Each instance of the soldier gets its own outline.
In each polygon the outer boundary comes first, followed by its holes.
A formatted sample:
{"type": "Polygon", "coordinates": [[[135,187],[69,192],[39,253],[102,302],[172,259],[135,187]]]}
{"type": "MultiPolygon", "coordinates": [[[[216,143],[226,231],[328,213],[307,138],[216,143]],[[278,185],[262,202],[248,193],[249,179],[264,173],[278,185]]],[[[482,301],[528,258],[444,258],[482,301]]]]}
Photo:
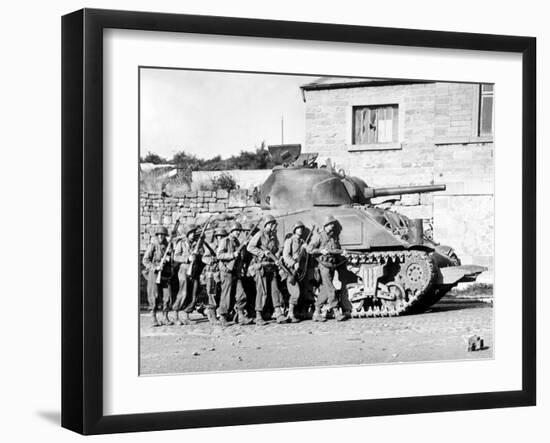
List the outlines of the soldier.
{"type": "Polygon", "coordinates": [[[239,222],[235,222],[231,225],[229,236],[222,238],[218,244],[217,255],[219,262],[221,282],[221,287],[220,306],[219,310],[220,316],[220,322],[222,326],[227,326],[227,316],[231,307],[232,296],[234,295],[235,303],[235,307],[239,324],[248,325],[254,321],[246,315],[245,311],[246,307],[246,295],[244,291],[241,279],[241,256],[242,252],[241,243],[238,237],[243,228],[239,222]]]}
{"type": "Polygon", "coordinates": [[[147,281],[147,288],[148,300],[151,312],[152,326],[155,327],[160,326],[156,316],[156,310],[162,299],[163,324],[168,325],[173,325],[168,316],[168,313],[172,295],[170,284],[171,272],[171,261],[170,257],[161,267],[161,262],[169,245],[167,240],[168,232],[167,227],[159,227],[156,231],[156,236],[149,245],[144,255],[142,262],[146,269],[147,281]],[[160,284],[156,284],[159,271],[161,274],[160,284]]]}
{"type": "MultiPolygon", "coordinates": [[[[292,228],[292,235],[285,240],[283,247],[283,259],[288,268],[296,274],[300,268],[300,257],[305,247],[305,242],[303,238],[303,235],[305,227],[301,221],[297,221],[292,228]]],[[[304,290],[304,286],[303,282],[297,281],[291,282],[291,279],[287,278],[287,288],[290,296],[289,301],[288,316],[288,320],[293,323],[297,323],[301,321],[295,315],[295,309],[299,301],[301,294],[304,290]]]]}
{"type": "MultiPolygon", "coordinates": [[[[185,227],[185,237],[183,237],[176,243],[174,253],[174,261],[180,264],[178,273],[179,289],[176,299],[172,306],[172,310],[175,311],[176,324],[181,325],[189,325],[194,323],[189,317],[189,314],[194,310],[197,300],[200,287],[200,272],[195,272],[194,275],[190,275],[190,267],[198,264],[194,262],[200,258],[194,252],[197,240],[196,232],[198,228],[196,224],[191,223],[185,227]],[[179,311],[182,311],[182,319],[179,318],[179,311]]],[[[198,253],[202,256],[202,250],[198,253]]],[[[202,263],[197,265],[202,267],[202,263]]]]}
{"type": "Polygon", "coordinates": [[[211,324],[217,324],[216,309],[218,304],[216,298],[218,294],[218,288],[220,280],[219,263],[216,254],[216,249],[222,238],[227,237],[227,231],[223,228],[217,228],[214,232],[214,241],[210,246],[205,248],[204,254],[202,260],[205,265],[204,274],[205,274],[206,290],[208,298],[208,304],[206,310],[206,314],[208,319],[211,324]]]}
{"type": "Polygon", "coordinates": [[[307,252],[317,258],[320,280],[319,294],[315,306],[315,311],[313,316],[313,320],[322,322],[326,320],[321,313],[321,308],[324,303],[328,303],[333,310],[336,320],[341,321],[345,320],[346,316],[339,311],[339,303],[336,294],[336,290],[333,284],[333,280],[336,268],[342,264],[341,249],[339,239],[338,222],[332,215],[328,215],[324,222],[323,231],[316,233],[307,247],[307,252]]]}
{"type": "MultiPolygon", "coordinates": [[[[250,272],[249,268],[253,257],[251,253],[245,247],[242,252],[241,265],[241,279],[244,290],[247,296],[247,312],[255,312],[255,287],[254,274],[250,272]]],[[[243,230],[240,238],[241,242],[248,242],[251,238],[258,230],[255,224],[250,222],[243,225],[243,230]]]]}
{"type": "Polygon", "coordinates": [[[277,224],[275,219],[272,215],[267,215],[264,221],[263,229],[254,235],[248,244],[247,249],[253,256],[251,266],[254,270],[254,277],[256,285],[256,301],[255,305],[256,315],[256,325],[266,325],[262,315],[267,300],[268,294],[270,294],[274,309],[277,323],[286,323],[286,318],[283,314],[281,307],[283,302],[282,295],[278,287],[278,272],[277,265],[269,257],[278,253],[279,247],[279,243],[277,237],[277,224]]]}

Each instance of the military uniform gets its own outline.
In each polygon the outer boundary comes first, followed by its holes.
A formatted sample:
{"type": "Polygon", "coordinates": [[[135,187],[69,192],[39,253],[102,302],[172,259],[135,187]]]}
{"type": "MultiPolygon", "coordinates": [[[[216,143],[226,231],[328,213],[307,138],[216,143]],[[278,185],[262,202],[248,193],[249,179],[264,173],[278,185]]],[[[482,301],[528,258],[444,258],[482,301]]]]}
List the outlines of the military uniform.
{"type": "MultiPolygon", "coordinates": [[[[285,240],[283,247],[283,261],[289,269],[295,272],[297,271],[300,265],[299,261],[301,252],[305,246],[305,242],[301,235],[297,233],[298,228],[304,229],[305,227],[302,222],[298,222],[292,227],[293,234],[285,240]]],[[[295,315],[294,310],[299,301],[301,295],[305,289],[305,280],[291,282],[291,279],[287,278],[287,289],[290,296],[289,299],[289,320],[293,322],[299,322],[299,319],[295,315]]]]}
{"type": "Polygon", "coordinates": [[[241,276],[241,253],[239,249],[241,245],[237,235],[233,234],[234,232],[241,231],[243,227],[238,223],[234,223],[231,228],[231,234],[221,239],[218,246],[216,254],[219,261],[221,288],[219,312],[222,324],[226,322],[227,316],[232,306],[232,297],[234,297],[234,305],[238,315],[238,322],[242,324],[249,324],[252,320],[248,318],[245,312],[247,300],[242,283],[241,276]]]}
{"type": "MultiPolygon", "coordinates": [[[[162,241],[155,237],[148,247],[143,257],[142,263],[146,269],[145,273],[147,280],[147,293],[149,306],[151,313],[153,326],[159,326],[156,316],[156,312],[160,304],[163,314],[163,320],[165,324],[172,324],[168,317],[172,295],[170,283],[171,275],[171,263],[170,259],[165,262],[162,270],[158,269],[164,255],[169,244],[165,237],[162,241]],[[161,277],[160,284],[157,284],[157,280],[158,272],[161,272],[161,277]]],[[[159,228],[157,234],[167,235],[167,228],[159,228]]]]}
{"type": "MultiPolygon", "coordinates": [[[[220,280],[219,264],[215,253],[211,252],[210,248],[205,248],[204,255],[202,256],[202,260],[205,265],[204,272],[205,283],[208,300],[206,311],[207,316],[211,323],[216,323],[215,313],[218,305],[217,299],[220,280]]],[[[215,239],[210,245],[214,252],[216,251],[218,244],[218,236],[215,234],[215,239]]],[[[228,234],[225,232],[224,236],[228,234]]],[[[216,230],[217,233],[220,230],[216,230]]]]}
{"type": "MultiPolygon", "coordinates": [[[[193,265],[193,261],[198,258],[193,256],[197,241],[196,239],[191,240],[188,238],[190,233],[194,233],[197,228],[194,224],[186,228],[186,237],[180,239],[176,244],[174,250],[174,261],[180,265],[178,273],[179,289],[176,299],[172,306],[172,310],[176,312],[176,322],[179,324],[190,324],[189,314],[194,310],[197,303],[200,286],[200,271],[194,276],[188,276],[189,268],[193,265]],[[183,318],[182,322],[179,318],[179,312],[182,312],[183,318]]],[[[199,256],[203,254],[203,251],[198,251],[199,256]]],[[[201,262],[198,266],[204,266],[201,262]]]]}
{"type": "MultiPolygon", "coordinates": [[[[249,268],[253,257],[251,253],[245,248],[244,248],[241,254],[241,281],[247,297],[247,312],[255,312],[255,301],[256,295],[254,275],[249,272],[249,268]]],[[[254,224],[248,223],[243,228],[243,232],[240,238],[241,243],[244,242],[248,242],[251,238],[249,238],[249,234],[254,235],[257,231],[254,224]],[[251,232],[253,228],[256,231],[251,232]]]]}
{"type": "Polygon", "coordinates": [[[250,266],[250,269],[254,276],[256,287],[256,298],[255,307],[257,324],[264,324],[262,314],[266,304],[267,298],[270,294],[278,324],[286,321],[281,308],[283,304],[283,300],[282,295],[278,287],[278,272],[277,265],[267,258],[264,251],[268,251],[276,255],[279,250],[279,243],[277,237],[276,230],[269,231],[266,226],[271,223],[275,223],[275,219],[269,215],[264,223],[264,229],[255,234],[248,244],[247,249],[253,256],[250,266]]]}
{"type": "MultiPolygon", "coordinates": [[[[332,235],[323,230],[314,235],[307,247],[307,253],[315,256],[317,260],[320,279],[319,293],[316,301],[314,319],[318,321],[324,321],[324,317],[321,317],[321,308],[323,304],[328,303],[329,307],[333,309],[337,320],[344,320],[345,316],[338,311],[339,303],[336,294],[336,289],[333,284],[333,280],[336,268],[341,265],[344,260],[341,255],[332,253],[322,254],[323,250],[330,251],[341,250],[338,234],[335,229],[332,235]]],[[[330,215],[325,221],[324,227],[330,224],[335,224],[338,222],[330,215]]]]}

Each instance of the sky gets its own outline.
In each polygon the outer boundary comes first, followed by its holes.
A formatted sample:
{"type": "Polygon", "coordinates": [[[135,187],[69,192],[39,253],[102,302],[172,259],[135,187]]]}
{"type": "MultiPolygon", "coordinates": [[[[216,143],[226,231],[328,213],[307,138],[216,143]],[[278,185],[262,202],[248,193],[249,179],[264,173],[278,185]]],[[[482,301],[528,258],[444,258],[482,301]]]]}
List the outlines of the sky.
{"type": "Polygon", "coordinates": [[[283,75],[142,68],[140,74],[140,130],[141,156],[150,151],[167,158],[181,150],[205,159],[220,155],[225,158],[244,150],[254,150],[264,139],[268,145],[281,143],[281,117],[284,121],[284,143],[305,143],[305,107],[299,86],[312,81],[317,77],[283,75]]]}

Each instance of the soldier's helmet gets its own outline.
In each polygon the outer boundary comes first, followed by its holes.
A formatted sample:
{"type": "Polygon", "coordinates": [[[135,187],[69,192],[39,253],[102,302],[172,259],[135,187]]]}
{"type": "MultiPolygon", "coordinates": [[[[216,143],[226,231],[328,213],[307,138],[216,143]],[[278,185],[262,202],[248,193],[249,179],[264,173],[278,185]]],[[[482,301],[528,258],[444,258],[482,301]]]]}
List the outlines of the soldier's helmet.
{"type": "Polygon", "coordinates": [[[185,235],[189,235],[192,232],[196,231],[198,228],[196,224],[194,223],[189,223],[185,228],[184,233],[185,231],[185,235]]]}
{"type": "Polygon", "coordinates": [[[249,222],[243,225],[243,230],[246,231],[252,231],[254,229],[256,232],[257,230],[256,223],[249,222]]]}
{"type": "Polygon", "coordinates": [[[294,233],[296,230],[297,229],[301,227],[301,228],[305,228],[305,226],[303,222],[301,221],[297,221],[292,227],[292,232],[294,233]]]}
{"type": "Polygon", "coordinates": [[[337,220],[332,215],[328,215],[325,219],[323,225],[326,226],[330,224],[336,224],[337,222],[337,220]]]}
{"type": "Polygon", "coordinates": [[[228,234],[225,228],[216,228],[214,232],[214,236],[227,236],[228,234]]]}
{"type": "Polygon", "coordinates": [[[155,233],[157,235],[163,235],[168,236],[168,229],[166,227],[162,226],[161,226],[159,227],[158,227],[155,233]]]}
{"type": "Polygon", "coordinates": [[[242,224],[236,221],[231,224],[229,232],[232,232],[236,230],[241,231],[243,230],[242,224]]]}
{"type": "Polygon", "coordinates": [[[265,228],[268,224],[272,223],[276,223],[276,218],[269,214],[265,217],[263,225],[265,228]]]}

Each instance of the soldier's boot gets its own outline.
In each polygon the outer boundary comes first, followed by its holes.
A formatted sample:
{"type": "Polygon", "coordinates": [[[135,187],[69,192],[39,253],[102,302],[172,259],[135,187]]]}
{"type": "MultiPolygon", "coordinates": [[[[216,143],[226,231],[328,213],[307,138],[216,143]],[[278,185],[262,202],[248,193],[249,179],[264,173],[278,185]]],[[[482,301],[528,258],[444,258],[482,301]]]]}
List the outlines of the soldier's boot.
{"type": "Polygon", "coordinates": [[[173,323],[176,325],[180,326],[184,324],[182,322],[179,318],[178,311],[174,311],[174,319],[173,323]]]}
{"type": "Polygon", "coordinates": [[[219,325],[223,327],[227,327],[229,325],[229,321],[228,323],[226,316],[227,315],[221,314],[219,318],[219,325]]]}
{"type": "Polygon", "coordinates": [[[333,313],[336,320],[337,321],[343,321],[347,319],[347,316],[343,313],[342,313],[338,307],[334,307],[336,308],[333,308],[333,313]]]}
{"type": "Polygon", "coordinates": [[[253,319],[248,317],[244,310],[241,309],[237,311],[237,320],[239,324],[244,325],[248,325],[252,323],[253,323],[253,319]]]}
{"type": "Polygon", "coordinates": [[[256,311],[256,313],[255,324],[261,326],[266,325],[266,323],[262,316],[262,315],[261,311],[256,311]]]}
{"type": "Polygon", "coordinates": [[[285,317],[280,307],[276,307],[274,311],[274,316],[278,324],[282,324],[287,322],[287,317],[285,317]]]}
{"type": "Polygon", "coordinates": [[[288,315],[288,316],[287,320],[291,322],[292,323],[296,323],[300,322],[300,319],[295,316],[295,311],[296,305],[294,304],[289,304],[288,315]]]}
{"type": "Polygon", "coordinates": [[[315,310],[313,314],[312,320],[315,322],[325,322],[326,320],[326,318],[322,315],[320,307],[315,307],[315,310]]]}
{"type": "Polygon", "coordinates": [[[174,325],[174,324],[170,319],[168,315],[168,311],[163,311],[163,315],[162,322],[164,325],[169,326],[174,325]]]}
{"type": "Polygon", "coordinates": [[[191,325],[195,323],[190,319],[189,314],[188,312],[182,311],[181,314],[181,323],[184,325],[191,325]]]}
{"type": "Polygon", "coordinates": [[[216,317],[214,309],[210,308],[209,307],[206,311],[206,313],[209,323],[215,325],[219,324],[219,323],[216,317]]]}
{"type": "Polygon", "coordinates": [[[160,326],[160,324],[157,319],[156,312],[157,311],[153,310],[151,312],[151,325],[152,327],[156,327],[160,326]]]}

